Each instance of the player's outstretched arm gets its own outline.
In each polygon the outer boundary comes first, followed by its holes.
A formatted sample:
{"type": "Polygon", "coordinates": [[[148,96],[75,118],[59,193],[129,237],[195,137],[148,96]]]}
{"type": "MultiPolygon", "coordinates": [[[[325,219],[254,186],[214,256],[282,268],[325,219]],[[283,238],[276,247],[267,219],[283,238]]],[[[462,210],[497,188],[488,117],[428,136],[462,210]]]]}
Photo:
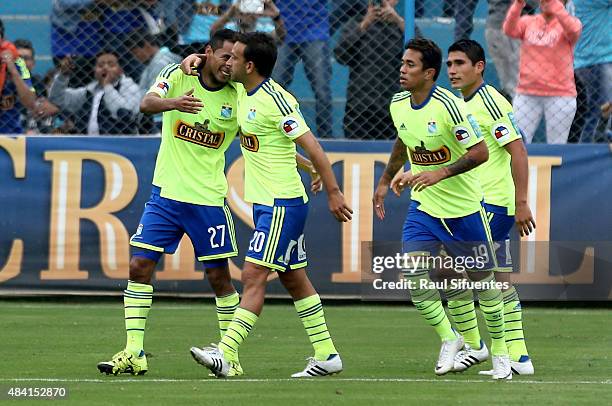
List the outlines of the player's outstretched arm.
{"type": "Polygon", "coordinates": [[[298,168],[306,172],[310,175],[311,179],[311,193],[316,194],[323,189],[323,185],[321,177],[310,160],[298,153],[296,153],[296,161],[298,168]]]}
{"type": "Polygon", "coordinates": [[[312,133],[312,132],[308,131],[294,140],[301,147],[302,147],[312,162],[314,167],[321,177],[328,196],[328,201],[329,209],[338,221],[345,222],[351,220],[353,211],[348,205],[338,185],[330,163],[322,148],[312,133]]]}
{"type": "Polygon", "coordinates": [[[206,62],[206,54],[190,54],[182,60],[180,67],[182,72],[187,75],[197,75],[197,68],[202,65],[206,62]]]}
{"type": "Polygon", "coordinates": [[[481,141],[469,148],[467,152],[456,161],[449,165],[435,170],[422,172],[414,175],[407,184],[415,191],[420,191],[429,186],[433,186],[442,180],[471,170],[488,160],[489,153],[485,142],[481,141]]]}
{"type": "Polygon", "coordinates": [[[527,201],[528,179],[528,159],[526,149],[521,139],[518,139],[503,146],[511,156],[511,167],[512,175],[515,187],[515,222],[518,230],[521,236],[529,235],[536,227],[536,224],[527,201]]]}
{"type": "Polygon", "coordinates": [[[395,142],[388,162],[384,172],[378,182],[373,198],[373,203],[375,212],[379,219],[383,220],[385,216],[384,201],[385,198],[392,180],[408,159],[406,147],[402,140],[398,137],[395,142]]]}
{"type": "Polygon", "coordinates": [[[143,98],[140,104],[140,112],[147,114],[156,114],[173,110],[177,110],[186,113],[196,114],[199,113],[203,106],[201,100],[193,96],[194,89],[193,88],[181,96],[176,98],[162,98],[156,93],[151,92],[146,94],[143,98]]]}

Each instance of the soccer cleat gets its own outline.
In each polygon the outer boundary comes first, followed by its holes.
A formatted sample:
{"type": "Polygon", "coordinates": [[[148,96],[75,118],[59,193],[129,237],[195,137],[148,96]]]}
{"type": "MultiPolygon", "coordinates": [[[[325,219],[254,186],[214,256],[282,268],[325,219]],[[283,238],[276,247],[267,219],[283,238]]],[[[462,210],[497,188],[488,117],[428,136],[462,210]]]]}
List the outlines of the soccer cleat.
{"type": "Polygon", "coordinates": [[[206,347],[202,348],[194,347],[190,348],[190,352],[195,361],[208,368],[217,378],[224,378],[230,375],[231,363],[225,360],[222,350],[213,344],[213,347],[206,347]]]}
{"type": "Polygon", "coordinates": [[[133,375],[143,375],[148,371],[147,358],[143,350],[138,356],[126,350],[123,350],[114,355],[110,361],[101,362],[97,364],[98,370],[103,373],[117,375],[121,373],[129,373],[133,375]]]}
{"type": "Polygon", "coordinates": [[[291,375],[292,378],[310,378],[331,375],[340,373],[343,369],[343,365],[339,354],[331,354],[327,360],[323,361],[319,361],[312,357],[307,358],[308,362],[304,370],[291,375]]]}
{"type": "MultiPolygon", "coordinates": [[[[229,372],[227,376],[229,377],[240,376],[244,375],[244,372],[239,362],[236,362],[230,361],[230,368],[229,372]]],[[[215,374],[211,372],[208,376],[211,377],[215,377],[215,374]]]]}
{"type": "Polygon", "coordinates": [[[517,375],[534,375],[534,368],[532,362],[528,356],[524,355],[520,357],[519,361],[510,361],[510,365],[513,373],[517,375]]]}
{"type": "Polygon", "coordinates": [[[486,371],[480,371],[479,374],[482,375],[492,376],[493,379],[498,380],[512,380],[512,372],[510,360],[508,355],[494,355],[492,358],[493,369],[486,371]]]}
{"type": "Polygon", "coordinates": [[[479,350],[475,350],[467,344],[465,344],[464,350],[459,351],[455,357],[453,371],[456,372],[462,372],[466,370],[472,366],[485,361],[489,358],[489,352],[486,346],[482,340],[480,341],[481,347],[479,350]]]}
{"type": "Polygon", "coordinates": [[[464,338],[460,335],[456,334],[456,339],[452,340],[446,340],[442,341],[441,347],[438,360],[434,370],[437,375],[443,375],[453,370],[455,357],[459,351],[463,348],[464,344],[464,338]]]}

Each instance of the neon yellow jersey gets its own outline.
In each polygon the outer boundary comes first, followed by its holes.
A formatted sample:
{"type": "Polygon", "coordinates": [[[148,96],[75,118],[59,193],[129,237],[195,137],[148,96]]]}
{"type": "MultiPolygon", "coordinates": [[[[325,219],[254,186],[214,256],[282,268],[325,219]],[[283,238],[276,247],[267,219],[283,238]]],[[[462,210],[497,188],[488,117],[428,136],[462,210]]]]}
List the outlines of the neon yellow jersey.
{"type": "Polygon", "coordinates": [[[480,177],[486,203],[506,207],[509,215],[515,215],[515,189],[511,169],[511,155],[505,150],[504,146],[516,140],[521,140],[520,132],[514,120],[512,106],[494,87],[487,85],[482,85],[474,94],[465,100],[469,111],[476,118],[489,150],[489,160],[476,169],[480,177]]]}
{"type": "Polygon", "coordinates": [[[297,168],[296,159],[296,148],[294,140],[310,130],[300,112],[298,103],[292,95],[271,79],[267,79],[252,91],[248,93],[241,84],[237,83],[238,99],[238,119],[242,152],[245,159],[245,200],[254,203],[273,206],[275,198],[284,199],[302,197],[305,203],[308,199],[297,168]]]}
{"type": "Polygon", "coordinates": [[[186,75],[181,72],[179,65],[171,64],[162,70],[149,92],[158,94],[161,98],[172,98],[179,97],[194,88],[193,96],[199,98],[204,105],[199,114],[184,113],[176,110],[164,112],[163,116],[161,145],[158,153],[154,175],[153,184],[161,188],[161,196],[167,198],[187,203],[214,206],[223,206],[228,187],[224,172],[225,162],[225,153],[238,131],[237,116],[237,94],[234,86],[226,85],[217,89],[207,88],[198,76],[186,75]]]}
{"type": "MultiPolygon", "coordinates": [[[[413,174],[434,170],[452,164],[465,154],[468,149],[483,140],[477,122],[467,111],[464,101],[446,89],[434,86],[430,95],[421,105],[412,106],[410,92],[397,93],[393,98],[390,107],[391,115],[399,137],[406,146],[413,174]]],[[[437,218],[453,218],[466,216],[480,210],[483,194],[476,172],[472,170],[444,180],[419,192],[411,191],[411,198],[420,203],[419,209],[437,218]]]]}

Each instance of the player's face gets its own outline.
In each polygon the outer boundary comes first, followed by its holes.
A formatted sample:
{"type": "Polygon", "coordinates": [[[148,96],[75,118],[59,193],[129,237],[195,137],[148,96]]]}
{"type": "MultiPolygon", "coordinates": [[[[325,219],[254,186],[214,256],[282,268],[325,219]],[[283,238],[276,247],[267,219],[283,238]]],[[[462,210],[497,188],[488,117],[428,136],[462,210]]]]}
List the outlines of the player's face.
{"type": "Polygon", "coordinates": [[[230,60],[232,49],[234,43],[229,41],[224,41],[223,46],[214,51],[210,48],[207,53],[207,64],[210,64],[209,68],[212,74],[217,81],[221,83],[226,83],[230,79],[231,73],[231,66],[229,62],[230,60]]]}
{"type": "Polygon", "coordinates": [[[421,52],[407,48],[402,58],[402,64],[400,70],[400,84],[403,89],[412,91],[421,87],[426,81],[428,77],[432,75],[432,69],[423,70],[422,57],[421,52]]]}
{"type": "Polygon", "coordinates": [[[447,72],[451,86],[455,89],[466,89],[472,87],[480,79],[482,72],[482,63],[473,64],[472,62],[464,52],[456,51],[449,52],[447,63],[447,72]]]}
{"type": "Polygon", "coordinates": [[[235,81],[243,83],[246,79],[247,74],[246,69],[247,64],[244,56],[244,52],[246,45],[239,42],[235,42],[232,49],[230,61],[231,67],[231,79],[235,81]]]}
{"type": "Polygon", "coordinates": [[[109,77],[116,81],[122,73],[122,70],[119,64],[116,56],[112,54],[102,54],[97,58],[94,73],[94,75],[97,81],[102,82],[105,78],[109,77]]]}

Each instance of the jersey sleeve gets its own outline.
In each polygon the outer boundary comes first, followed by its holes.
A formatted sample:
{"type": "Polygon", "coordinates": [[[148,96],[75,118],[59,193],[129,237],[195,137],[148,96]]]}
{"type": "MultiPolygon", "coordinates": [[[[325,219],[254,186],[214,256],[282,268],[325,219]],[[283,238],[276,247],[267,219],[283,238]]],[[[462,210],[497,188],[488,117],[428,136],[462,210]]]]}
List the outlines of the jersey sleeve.
{"type": "Polygon", "coordinates": [[[446,123],[448,131],[452,134],[453,140],[461,147],[466,150],[484,140],[477,120],[469,112],[463,100],[455,99],[444,104],[446,115],[446,123]]]}
{"type": "Polygon", "coordinates": [[[273,121],[273,125],[279,129],[283,135],[292,140],[296,139],[310,130],[301,113],[298,102],[292,97],[288,95],[277,94],[278,98],[273,96],[277,109],[274,109],[274,113],[270,116],[273,121]]]}
{"type": "Polygon", "coordinates": [[[502,114],[495,120],[494,120],[489,129],[491,134],[499,146],[504,146],[518,139],[522,139],[519,127],[516,123],[511,105],[505,100],[500,100],[494,96],[495,105],[502,114]]]}
{"type": "Polygon", "coordinates": [[[20,74],[21,78],[29,89],[33,92],[35,92],[35,90],[32,83],[31,76],[31,75],[25,63],[25,61],[21,58],[17,58],[15,61],[15,65],[17,69],[20,74]]]}
{"type": "Polygon", "coordinates": [[[169,64],[161,70],[154,83],[149,89],[148,93],[154,93],[158,94],[162,98],[168,98],[174,96],[174,89],[182,72],[180,69],[180,65],[176,64],[169,64]]]}

